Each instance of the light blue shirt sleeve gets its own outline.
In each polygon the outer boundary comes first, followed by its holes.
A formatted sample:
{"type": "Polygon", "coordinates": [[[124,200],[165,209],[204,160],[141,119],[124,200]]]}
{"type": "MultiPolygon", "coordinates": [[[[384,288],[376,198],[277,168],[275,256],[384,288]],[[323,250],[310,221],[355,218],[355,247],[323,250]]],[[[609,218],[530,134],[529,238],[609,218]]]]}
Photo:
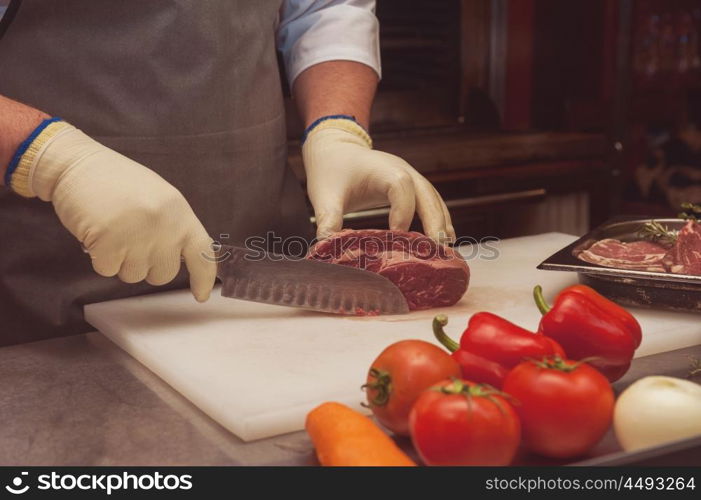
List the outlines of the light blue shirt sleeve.
{"type": "Polygon", "coordinates": [[[381,69],[379,45],[379,24],[375,14],[375,0],[285,0],[281,9],[277,29],[277,46],[283,57],[290,85],[302,71],[311,66],[325,61],[336,60],[347,60],[366,64],[375,70],[380,77],[381,69]]]}

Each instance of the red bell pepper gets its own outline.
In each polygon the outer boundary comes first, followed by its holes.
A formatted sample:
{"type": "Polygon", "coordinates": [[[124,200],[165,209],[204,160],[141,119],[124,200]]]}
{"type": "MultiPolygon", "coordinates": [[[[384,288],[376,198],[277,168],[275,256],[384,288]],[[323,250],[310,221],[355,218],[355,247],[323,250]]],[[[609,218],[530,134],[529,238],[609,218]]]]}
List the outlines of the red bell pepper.
{"type": "Polygon", "coordinates": [[[540,285],[534,288],[534,298],[543,316],[540,321],[539,332],[557,341],[566,351],[570,359],[585,360],[600,371],[612,382],[622,377],[629,368],[635,349],[640,345],[642,338],[641,327],[635,318],[622,307],[599,294],[591,288],[583,285],[575,285],[562,290],[558,295],[552,308],[545,302],[540,285]]]}
{"type": "Polygon", "coordinates": [[[504,379],[511,369],[525,359],[542,359],[543,357],[557,355],[564,358],[565,354],[561,346],[548,337],[524,329],[496,315],[486,312],[478,312],[471,317],[467,327],[463,333],[459,344],[449,337],[443,330],[448,321],[446,315],[439,315],[434,318],[433,325],[434,336],[452,353],[453,358],[460,364],[463,378],[476,383],[486,383],[500,389],[504,379]]]}

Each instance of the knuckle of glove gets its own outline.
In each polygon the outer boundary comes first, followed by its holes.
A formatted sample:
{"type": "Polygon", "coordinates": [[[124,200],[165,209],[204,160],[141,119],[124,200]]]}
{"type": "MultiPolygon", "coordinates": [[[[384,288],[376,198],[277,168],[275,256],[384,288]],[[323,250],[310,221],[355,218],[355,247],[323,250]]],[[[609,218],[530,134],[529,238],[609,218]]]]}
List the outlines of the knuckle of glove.
{"type": "Polygon", "coordinates": [[[147,283],[156,286],[164,285],[172,281],[177,275],[180,268],[180,260],[179,256],[174,256],[167,259],[159,259],[157,263],[153,266],[146,277],[147,283]]]}
{"type": "Polygon", "coordinates": [[[99,275],[105,277],[112,277],[116,275],[119,271],[121,266],[121,262],[118,258],[114,257],[108,257],[92,256],[92,265],[95,272],[99,275]]]}
{"type": "Polygon", "coordinates": [[[396,184],[404,186],[412,184],[413,180],[410,174],[406,170],[397,168],[394,173],[394,179],[396,184]]]}
{"type": "Polygon", "coordinates": [[[182,210],[179,198],[175,196],[166,196],[144,200],[134,207],[134,211],[138,213],[138,217],[147,222],[158,225],[161,221],[182,210]]]}
{"type": "Polygon", "coordinates": [[[146,278],[149,269],[147,263],[143,262],[125,262],[118,274],[120,280],[126,283],[137,283],[142,281],[146,278]]]}
{"type": "Polygon", "coordinates": [[[413,181],[411,176],[405,169],[392,166],[378,173],[380,178],[386,188],[396,188],[405,189],[412,185],[413,181]]]}

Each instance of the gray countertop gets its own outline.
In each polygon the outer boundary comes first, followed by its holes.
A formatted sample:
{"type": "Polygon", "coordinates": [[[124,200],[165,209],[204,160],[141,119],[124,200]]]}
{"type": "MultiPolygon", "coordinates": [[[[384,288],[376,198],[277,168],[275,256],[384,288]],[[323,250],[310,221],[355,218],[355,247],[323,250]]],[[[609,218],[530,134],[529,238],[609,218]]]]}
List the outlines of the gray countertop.
{"type": "MultiPolygon", "coordinates": [[[[143,366],[98,333],[88,334],[0,348],[0,465],[312,465],[316,463],[311,444],[304,431],[248,443],[242,441],[220,426],[143,366]]],[[[637,359],[626,376],[614,385],[618,392],[640,377],[651,374],[684,376],[688,368],[688,355],[701,356],[701,345],[637,359]]],[[[598,454],[616,451],[615,437],[610,433],[595,450],[598,454]]]]}
{"type": "Polygon", "coordinates": [[[0,348],[0,465],[303,465],[315,463],[312,445],[303,431],[246,444],[217,424],[155,375],[98,333],[81,335],[0,348]]]}

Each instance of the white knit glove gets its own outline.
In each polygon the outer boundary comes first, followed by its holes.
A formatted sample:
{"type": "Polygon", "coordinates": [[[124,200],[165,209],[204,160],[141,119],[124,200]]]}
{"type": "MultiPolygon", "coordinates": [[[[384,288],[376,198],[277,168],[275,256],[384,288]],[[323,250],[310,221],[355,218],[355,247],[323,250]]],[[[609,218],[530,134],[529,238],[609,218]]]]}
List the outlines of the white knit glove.
{"type": "Polygon", "coordinates": [[[405,161],[397,156],[372,149],[370,138],[361,126],[348,119],[330,119],[322,122],[312,129],[305,141],[302,150],[307,180],[307,190],[314,209],[317,223],[317,238],[322,239],[342,229],[344,213],[390,205],[389,226],[391,230],[408,230],[416,210],[421,220],[425,234],[438,242],[455,239],[455,233],[447,207],[431,183],[405,161]]]}
{"type": "Polygon", "coordinates": [[[185,199],[178,190],[153,171],[102,145],[68,124],[60,123],[61,129],[40,146],[26,172],[17,172],[15,176],[27,175],[23,191],[15,189],[25,196],[36,196],[45,201],[51,201],[61,222],[81,243],[90,254],[93,268],[98,274],[108,277],[116,275],[124,282],[135,283],[144,280],[153,285],[166,284],[174,279],[180,268],[182,255],[189,271],[191,291],[198,301],[208,300],[215,280],[216,264],[203,256],[211,255],[211,239],[185,199]]]}

